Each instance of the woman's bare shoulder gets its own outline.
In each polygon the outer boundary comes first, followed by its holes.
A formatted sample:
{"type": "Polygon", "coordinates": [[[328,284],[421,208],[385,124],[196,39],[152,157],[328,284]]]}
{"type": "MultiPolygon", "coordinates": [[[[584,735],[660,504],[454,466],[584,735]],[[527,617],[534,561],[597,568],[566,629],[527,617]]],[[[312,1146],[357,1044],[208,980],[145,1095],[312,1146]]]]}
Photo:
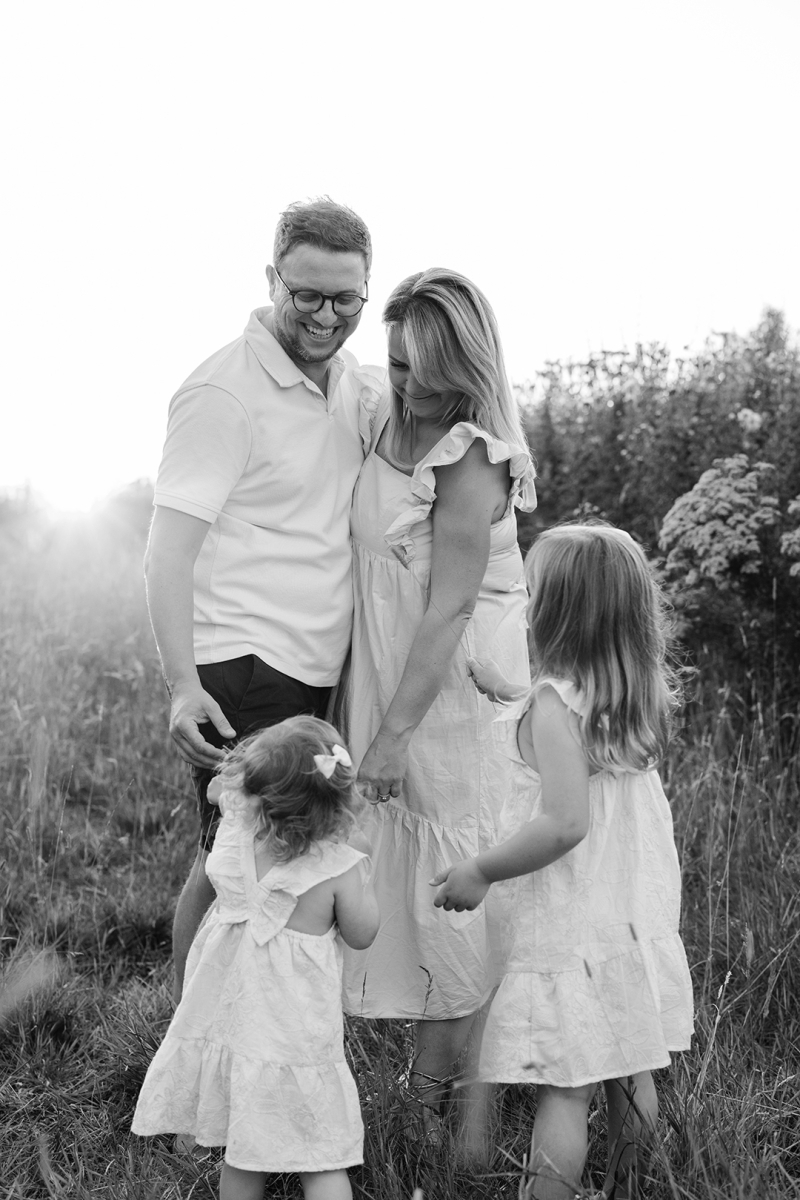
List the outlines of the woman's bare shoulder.
{"type": "Polygon", "coordinates": [[[450,463],[443,463],[435,467],[437,499],[460,505],[470,499],[474,500],[477,494],[492,498],[495,504],[502,504],[507,499],[510,482],[509,465],[507,461],[491,463],[485,441],[477,436],[461,456],[450,463]]]}

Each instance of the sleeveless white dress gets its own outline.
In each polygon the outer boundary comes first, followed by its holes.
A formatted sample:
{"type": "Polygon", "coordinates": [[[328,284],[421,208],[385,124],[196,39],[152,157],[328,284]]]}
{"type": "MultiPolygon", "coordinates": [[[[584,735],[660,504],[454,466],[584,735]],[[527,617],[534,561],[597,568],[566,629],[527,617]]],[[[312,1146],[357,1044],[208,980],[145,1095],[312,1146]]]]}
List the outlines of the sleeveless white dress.
{"type": "Polygon", "coordinates": [[[241,794],[230,790],[221,797],[222,819],[206,868],[218,898],[193,942],[188,959],[183,995],[166,1035],[149,1068],[138,1101],[132,1126],[134,1134],[189,1133],[203,1146],[226,1146],[226,1162],[244,1170],[275,1172],[327,1171],[362,1163],[363,1128],[356,1086],[344,1056],[341,996],[341,943],[335,927],[322,936],[284,928],[301,894],[314,885],[343,873],[366,856],[344,844],[326,841],[315,844],[304,856],[270,869],[259,881],[256,876],[251,805],[241,794]]]}
{"type": "MultiPolygon", "coordinates": [[[[688,1049],[693,1029],[692,987],[685,953],[679,934],[681,880],[669,806],[656,770],[638,773],[602,771],[589,778],[590,822],[587,837],[567,854],[546,867],[522,878],[513,923],[513,943],[503,980],[491,1004],[482,1042],[480,1076],[488,1081],[540,1083],[571,1088],[669,1065],[671,1052],[688,1049]]],[[[507,756],[513,790],[528,797],[536,816],[541,804],[541,778],[520,756],[517,743],[518,722],[530,700],[509,707],[494,727],[498,745],[507,756]]],[[[582,713],[582,695],[570,681],[541,677],[533,691],[550,683],[571,710],[582,713]]]]}
{"type": "Polygon", "coordinates": [[[345,1011],[370,1017],[443,1019],[469,1015],[484,1003],[499,980],[513,883],[492,889],[490,902],[471,913],[446,913],[434,907],[430,880],[444,867],[495,842],[522,824],[531,805],[525,796],[512,797],[509,782],[514,766],[495,752],[491,729],[496,707],[478,692],[467,672],[466,657],[492,657],[509,678],[525,683],[529,678],[525,617],[527,594],[516,536],[515,508],[534,509],[533,467],[524,447],[508,445],[466,422],[455,425],[408,476],[379,457],[374,450],[389,414],[384,401],[354,496],[351,523],[354,558],[355,613],[349,697],[351,753],[359,762],[369,746],[400,681],[412,643],[428,604],[432,535],[431,509],[436,495],[435,469],[458,461],[477,437],[485,441],[490,462],[508,462],[512,484],[506,513],[492,526],[490,557],[475,607],[438,696],[410,740],[407,775],[399,799],[371,808],[365,829],[372,848],[373,878],[381,913],[381,928],[371,948],[361,952],[345,948],[345,1011]]]}

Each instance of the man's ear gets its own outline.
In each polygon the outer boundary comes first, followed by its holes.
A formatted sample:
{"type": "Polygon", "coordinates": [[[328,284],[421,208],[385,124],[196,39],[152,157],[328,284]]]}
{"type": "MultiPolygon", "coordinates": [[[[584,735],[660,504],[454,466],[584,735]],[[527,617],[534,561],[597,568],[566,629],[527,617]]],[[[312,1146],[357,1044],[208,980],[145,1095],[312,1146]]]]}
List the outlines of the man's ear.
{"type": "Polygon", "coordinates": [[[275,291],[277,284],[277,278],[274,267],[270,264],[267,264],[265,271],[269,286],[269,297],[272,302],[275,298],[275,291]]]}

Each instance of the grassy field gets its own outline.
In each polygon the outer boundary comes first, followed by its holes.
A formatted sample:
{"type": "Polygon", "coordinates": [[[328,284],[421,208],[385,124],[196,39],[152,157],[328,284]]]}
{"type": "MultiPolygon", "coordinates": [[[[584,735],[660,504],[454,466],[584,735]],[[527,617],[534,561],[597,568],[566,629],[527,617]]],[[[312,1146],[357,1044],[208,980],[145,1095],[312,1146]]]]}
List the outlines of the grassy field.
{"type": "MultiPolygon", "coordinates": [[[[124,525],[98,520],[25,532],[0,542],[0,703],[3,763],[0,814],[0,1153],[0,1200],[28,1197],[199,1198],[216,1196],[220,1154],[177,1156],[169,1139],[135,1139],[128,1133],[132,1109],[146,1066],[169,1020],[170,932],[173,904],[194,853],[195,824],[186,771],[170,747],[166,724],[167,705],[144,606],[139,541],[124,525]]],[[[729,733],[724,682],[705,681],[701,679],[687,729],[664,770],[684,872],[683,933],[694,981],[697,1016],[693,1048],[658,1078],[663,1115],[647,1196],[692,1200],[800,1197],[800,767],[796,714],[758,713],[742,739],[729,733]],[[794,755],[777,759],[772,732],[778,718],[794,727],[794,755]]],[[[404,1133],[404,1100],[394,1081],[408,1057],[409,1033],[402,1023],[349,1022],[348,1046],[367,1125],[367,1162],[352,1174],[356,1198],[407,1200],[418,1186],[428,1200],[515,1199],[535,1103],[529,1088],[498,1089],[489,1099],[487,1121],[428,1152],[404,1133]]],[[[598,1107],[587,1188],[602,1181],[604,1115],[598,1107]]],[[[300,1196],[296,1178],[275,1176],[269,1196],[300,1196]]]]}

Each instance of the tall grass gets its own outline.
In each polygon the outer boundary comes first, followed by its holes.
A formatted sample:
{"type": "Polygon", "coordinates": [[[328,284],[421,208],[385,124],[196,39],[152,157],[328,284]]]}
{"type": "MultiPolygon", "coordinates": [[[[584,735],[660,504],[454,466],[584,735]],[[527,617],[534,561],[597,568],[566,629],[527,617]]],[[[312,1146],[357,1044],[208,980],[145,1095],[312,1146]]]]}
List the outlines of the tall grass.
{"type": "MultiPolygon", "coordinates": [[[[0,582],[0,709],[2,715],[0,1080],[1,1197],[198,1198],[216,1196],[219,1152],[177,1155],[170,1139],[134,1139],[128,1129],[139,1084],[170,1017],[169,933],[174,902],[194,853],[195,825],[187,776],[168,742],[166,701],[146,616],[137,540],[98,521],[42,532],[34,544],[5,544],[0,582]]],[[[798,757],[779,748],[768,707],[737,740],[724,723],[724,706],[737,698],[702,686],[687,728],[664,771],[684,873],[683,933],[694,981],[698,1025],[692,1049],[658,1076],[662,1115],[647,1194],[657,1200],[707,1200],[800,1197],[800,866],[798,757]]],[[[457,1102],[452,1141],[425,1147],[398,1079],[409,1059],[410,1031],[403,1023],[350,1020],[347,1051],[359,1086],[367,1131],[365,1166],[352,1172],[355,1197],[406,1200],[419,1187],[427,1200],[516,1197],[536,1103],[532,1089],[509,1087],[457,1102]],[[475,1097],[487,1099],[485,1117],[459,1130],[459,1113],[483,1114],[475,1097]]],[[[590,1119],[594,1134],[586,1184],[599,1188],[604,1169],[604,1116],[600,1100],[590,1119]]],[[[288,1198],[301,1194],[295,1178],[280,1176],[268,1194],[288,1198]]]]}

